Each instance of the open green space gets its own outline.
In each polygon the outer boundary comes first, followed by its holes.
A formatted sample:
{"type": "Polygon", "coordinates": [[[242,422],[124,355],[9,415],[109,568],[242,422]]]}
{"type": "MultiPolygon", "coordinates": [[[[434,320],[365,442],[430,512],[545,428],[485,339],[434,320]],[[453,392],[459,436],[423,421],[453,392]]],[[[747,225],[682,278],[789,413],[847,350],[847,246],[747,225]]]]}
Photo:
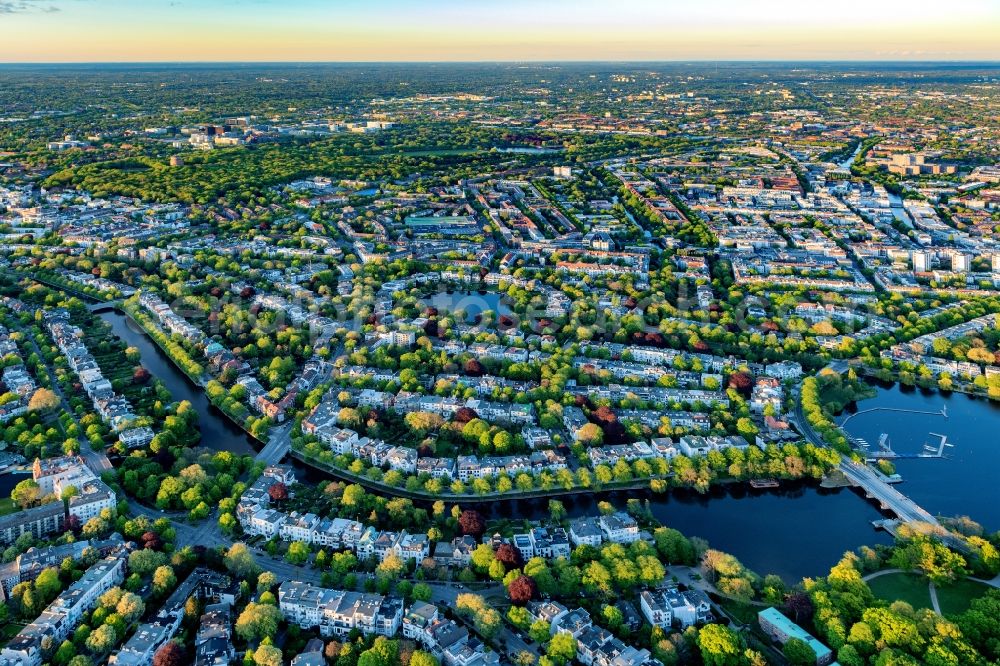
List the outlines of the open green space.
{"type": "Polygon", "coordinates": [[[11,498],[7,497],[8,498],[0,498],[0,516],[7,515],[13,513],[18,510],[17,507],[11,498]]]}
{"type": "Polygon", "coordinates": [[[756,625],[758,613],[763,609],[761,606],[742,602],[715,595],[712,595],[713,601],[717,601],[720,607],[731,617],[737,622],[746,625],[756,625]]]}
{"type": "Polygon", "coordinates": [[[875,596],[890,602],[897,601],[905,601],[915,608],[931,608],[931,603],[928,584],[928,580],[923,576],[915,574],[903,573],[891,573],[869,580],[868,584],[875,596]]]}
{"type": "Polygon", "coordinates": [[[985,594],[990,588],[985,584],[965,578],[947,586],[937,586],[937,593],[940,609],[943,615],[959,614],[968,610],[973,600],[985,594]]]}

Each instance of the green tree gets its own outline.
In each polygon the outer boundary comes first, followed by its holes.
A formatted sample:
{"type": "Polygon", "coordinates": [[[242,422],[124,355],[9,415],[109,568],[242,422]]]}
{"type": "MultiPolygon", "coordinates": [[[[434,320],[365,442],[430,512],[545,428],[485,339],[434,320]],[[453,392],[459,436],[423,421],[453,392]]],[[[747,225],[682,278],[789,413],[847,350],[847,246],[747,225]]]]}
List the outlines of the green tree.
{"type": "Polygon", "coordinates": [[[708,624],[698,632],[697,643],[701,653],[703,662],[708,666],[736,666],[740,664],[743,648],[739,638],[732,630],[725,626],[717,624],[708,624]]]}
{"type": "Polygon", "coordinates": [[[228,571],[237,578],[243,580],[250,579],[257,575],[259,568],[247,546],[241,542],[237,542],[232,544],[224,557],[224,563],[228,571]]]}
{"type": "Polygon", "coordinates": [[[172,567],[165,565],[157,568],[154,572],[152,580],[152,587],[155,595],[162,596],[173,589],[177,583],[177,578],[172,567]]]}
{"type": "Polygon", "coordinates": [[[37,482],[32,479],[26,479],[17,483],[11,492],[10,497],[21,509],[29,508],[39,502],[42,496],[40,486],[37,482]]]}
{"type": "Polygon", "coordinates": [[[546,654],[558,664],[565,664],[573,660],[576,655],[577,647],[577,641],[569,632],[558,632],[551,638],[546,649],[546,654]]]}
{"type": "Polygon", "coordinates": [[[282,615],[279,609],[272,605],[250,602],[237,619],[235,626],[235,631],[240,637],[249,642],[266,637],[273,638],[276,634],[282,615]]]}
{"type": "Polygon", "coordinates": [[[787,641],[783,647],[782,652],[784,656],[792,666],[813,666],[816,662],[816,654],[812,647],[804,641],[796,637],[792,637],[787,641]]]}
{"type": "Polygon", "coordinates": [[[286,561],[294,565],[301,565],[306,563],[309,559],[310,549],[308,544],[300,541],[294,541],[289,544],[285,557],[286,561]]]}

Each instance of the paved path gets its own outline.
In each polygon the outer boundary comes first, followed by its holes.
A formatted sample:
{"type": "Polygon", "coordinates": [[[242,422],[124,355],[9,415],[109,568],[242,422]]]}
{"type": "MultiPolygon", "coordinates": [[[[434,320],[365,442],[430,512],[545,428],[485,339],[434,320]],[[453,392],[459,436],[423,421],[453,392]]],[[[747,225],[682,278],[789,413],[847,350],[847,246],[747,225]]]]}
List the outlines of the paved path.
{"type": "Polygon", "coordinates": [[[877,571],[866,575],[862,577],[863,581],[867,582],[871,580],[885,575],[897,573],[907,573],[903,570],[898,568],[891,568],[877,571]]]}
{"type": "Polygon", "coordinates": [[[935,613],[942,615],[938,599],[936,588],[933,582],[929,582],[929,591],[932,607],[935,613]]]}
{"type": "Polygon", "coordinates": [[[1000,588],[1000,574],[991,579],[987,579],[975,578],[970,577],[970,579],[990,586],[996,588],[1000,588]]]}
{"type": "MultiPolygon", "coordinates": [[[[890,568],[877,571],[861,577],[863,581],[867,582],[885,575],[902,573],[907,574],[924,575],[919,571],[907,571],[897,568],[890,568]]],[[[928,581],[928,591],[932,608],[937,615],[942,615],[937,594],[936,588],[933,582],[928,581]]]]}

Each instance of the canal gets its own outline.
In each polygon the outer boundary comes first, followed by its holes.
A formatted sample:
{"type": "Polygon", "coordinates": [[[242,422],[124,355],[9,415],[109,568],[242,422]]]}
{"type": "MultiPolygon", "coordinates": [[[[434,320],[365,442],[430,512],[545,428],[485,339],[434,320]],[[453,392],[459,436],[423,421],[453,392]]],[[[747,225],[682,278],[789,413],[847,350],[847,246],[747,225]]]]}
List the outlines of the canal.
{"type": "Polygon", "coordinates": [[[846,422],[845,430],[853,436],[866,440],[876,450],[881,433],[888,434],[892,449],[903,456],[923,453],[925,444],[937,446],[941,439],[930,433],[944,434],[953,446],[945,449],[945,458],[907,458],[894,460],[898,472],[905,481],[897,487],[933,515],[954,516],[966,515],[983,525],[989,533],[1000,529],[1000,505],[997,501],[996,480],[1000,465],[1000,441],[995,435],[1000,429],[1000,405],[982,398],[896,385],[877,385],[877,396],[851,406],[840,422],[853,412],[859,412],[846,422]],[[865,411],[874,408],[906,409],[921,412],[940,412],[943,406],[947,406],[947,415],[884,411],[865,411]]]}
{"type": "Polygon", "coordinates": [[[239,455],[255,453],[253,439],[233,423],[219,410],[210,403],[203,389],[195,384],[182,372],[173,363],[145,333],[141,328],[125,315],[117,311],[105,311],[98,315],[110,325],[115,335],[140,352],[142,366],[165,385],[175,400],[187,400],[198,414],[202,446],[218,451],[227,450],[239,455]]]}

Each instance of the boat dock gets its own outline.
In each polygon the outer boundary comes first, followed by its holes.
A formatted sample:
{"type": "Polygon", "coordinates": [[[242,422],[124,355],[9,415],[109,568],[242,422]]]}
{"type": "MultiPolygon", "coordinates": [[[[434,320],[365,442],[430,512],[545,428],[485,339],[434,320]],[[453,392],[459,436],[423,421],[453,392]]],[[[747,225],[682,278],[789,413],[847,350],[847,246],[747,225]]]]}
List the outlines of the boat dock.
{"type": "Polygon", "coordinates": [[[887,433],[882,433],[878,443],[878,450],[870,451],[870,445],[866,440],[858,438],[851,438],[852,442],[859,448],[863,450],[867,461],[872,462],[882,459],[944,458],[946,449],[955,446],[947,440],[947,436],[937,433],[929,433],[930,436],[939,438],[940,442],[936,445],[924,443],[921,453],[899,453],[893,450],[887,433]]]}

